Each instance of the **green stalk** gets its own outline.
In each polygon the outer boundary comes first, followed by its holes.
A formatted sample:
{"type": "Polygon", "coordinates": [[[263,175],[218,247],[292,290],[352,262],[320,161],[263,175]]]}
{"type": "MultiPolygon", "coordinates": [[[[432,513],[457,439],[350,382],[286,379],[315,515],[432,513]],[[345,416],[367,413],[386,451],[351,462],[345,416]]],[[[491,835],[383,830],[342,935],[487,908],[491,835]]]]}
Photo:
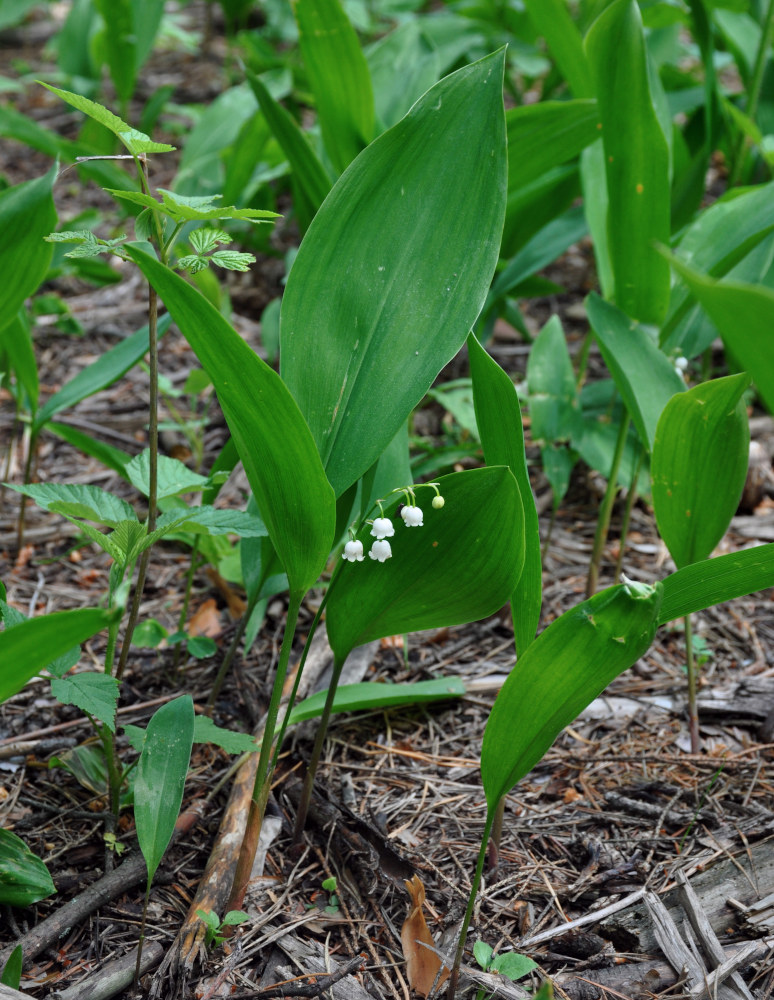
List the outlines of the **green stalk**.
{"type": "Polygon", "coordinates": [[[621,525],[619,551],[614,574],[614,583],[618,583],[621,575],[627,534],[633,507],[637,497],[637,483],[644,456],[644,449],[640,447],[637,460],[634,464],[633,474],[630,483],[621,525]]]}
{"type": "MultiPolygon", "coordinates": [[[[191,549],[190,558],[186,575],[186,579],[184,593],[184,597],[178,619],[177,628],[180,633],[184,630],[189,608],[194,576],[198,565],[198,553],[200,536],[196,535],[191,549]]],[[[176,671],[179,665],[182,644],[178,643],[175,648],[173,660],[173,670],[176,671]]]]}
{"type": "Polygon", "coordinates": [[[698,754],[701,750],[701,745],[699,731],[697,703],[697,681],[692,636],[692,627],[690,614],[684,617],[684,625],[686,648],[686,662],[688,682],[688,704],[689,728],[692,754],[698,754]]]}
{"type": "MultiPolygon", "coordinates": [[[[748,98],[745,108],[746,115],[754,122],[760,98],[766,62],[772,39],[772,29],[774,25],[774,0],[769,0],[761,31],[761,35],[752,74],[748,98]]],[[[736,144],[733,160],[733,165],[728,184],[729,188],[735,186],[739,181],[747,155],[746,140],[744,134],[740,134],[736,144]]]]}
{"type": "MultiPolygon", "coordinates": [[[[28,485],[31,481],[34,457],[36,452],[37,436],[31,432],[28,444],[24,470],[24,484],[28,485]]],[[[20,553],[24,543],[24,534],[26,521],[27,495],[22,493],[19,516],[17,534],[17,551],[20,553]]]]}
{"type": "Polygon", "coordinates": [[[617,493],[617,477],[625,446],[629,425],[629,419],[627,414],[621,421],[612,464],[603,501],[599,511],[592,554],[587,581],[586,598],[590,597],[596,592],[602,555],[609,528],[614,500],[617,493]]]}
{"type": "Polygon", "coordinates": [[[489,838],[500,802],[494,811],[488,810],[481,842],[476,869],[469,896],[468,903],[464,917],[447,989],[446,1000],[454,1000],[458,984],[460,967],[465,948],[467,933],[472,917],[476,899],[479,889],[486,857],[489,838]]]}
{"type": "Polygon", "coordinates": [[[271,777],[273,772],[271,756],[280,704],[288,667],[289,659],[301,604],[304,594],[294,590],[290,595],[288,612],[278,666],[274,681],[263,737],[247,824],[236,868],[227,911],[241,908],[249,880],[258,844],[266,806],[271,786],[271,777]]]}

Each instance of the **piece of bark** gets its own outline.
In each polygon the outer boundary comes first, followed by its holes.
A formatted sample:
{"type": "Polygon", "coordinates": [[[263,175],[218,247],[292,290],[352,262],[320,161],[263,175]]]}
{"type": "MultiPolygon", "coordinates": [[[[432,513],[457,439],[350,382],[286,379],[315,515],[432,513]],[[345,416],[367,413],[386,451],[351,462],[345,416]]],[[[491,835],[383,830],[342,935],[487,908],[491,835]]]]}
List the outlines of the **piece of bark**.
{"type": "MultiPolygon", "coordinates": [[[[700,900],[694,891],[683,871],[677,871],[676,878],[683,907],[705,952],[707,958],[715,968],[714,973],[717,982],[723,982],[722,978],[718,978],[717,973],[726,963],[726,958],[721,944],[704,911],[700,900]]],[[[739,974],[731,971],[728,975],[730,983],[737,995],[746,1000],[753,1000],[752,995],[739,974]]]]}
{"type": "MultiPolygon", "coordinates": [[[[748,906],[774,885],[774,837],[731,852],[727,855],[698,857],[685,869],[690,876],[692,887],[698,898],[702,909],[715,933],[723,933],[733,919],[728,903],[729,898],[736,899],[748,906]]],[[[647,953],[656,951],[656,942],[650,920],[644,906],[637,905],[603,920],[601,933],[614,940],[623,938],[628,942],[626,949],[647,953]]],[[[677,923],[683,918],[679,892],[676,886],[661,897],[671,916],[677,923]]]]}
{"type": "Polygon", "coordinates": [[[647,892],[643,900],[653,924],[654,935],[661,950],[675,970],[684,977],[691,994],[703,988],[706,970],[702,968],[696,956],[683,940],[675,923],[664,905],[655,893],[647,892]]]}
{"type": "MultiPolygon", "coordinates": [[[[132,951],[123,956],[108,963],[97,972],[60,991],[55,991],[49,995],[48,1000],[108,1000],[126,988],[133,982],[136,964],[136,953],[132,951]]],[[[141,975],[145,974],[161,961],[164,951],[160,941],[145,942],[141,962],[141,975]]]]}
{"type": "Polygon", "coordinates": [[[29,994],[24,993],[10,987],[0,984],[0,1000],[32,1000],[29,994]]]}

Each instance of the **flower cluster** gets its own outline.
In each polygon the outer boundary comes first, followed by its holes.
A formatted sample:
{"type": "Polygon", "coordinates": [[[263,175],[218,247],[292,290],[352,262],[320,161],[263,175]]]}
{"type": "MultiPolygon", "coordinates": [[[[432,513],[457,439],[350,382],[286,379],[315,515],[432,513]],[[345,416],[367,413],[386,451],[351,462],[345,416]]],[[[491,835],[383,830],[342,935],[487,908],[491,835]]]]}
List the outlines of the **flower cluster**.
{"type": "MultiPolygon", "coordinates": [[[[395,529],[390,518],[384,516],[382,505],[384,501],[377,501],[381,515],[371,520],[371,536],[375,539],[368,553],[370,558],[381,563],[393,556],[389,539],[395,535],[395,529]]],[[[417,505],[413,486],[392,491],[403,493],[407,502],[397,508],[406,527],[421,527],[423,523],[423,510],[417,505]]],[[[362,542],[355,537],[355,532],[351,527],[350,538],[345,545],[342,557],[345,561],[359,562],[364,560],[364,547],[362,542]]],[[[438,510],[444,506],[444,499],[439,493],[438,484],[430,483],[436,494],[432,501],[432,508],[438,510]]]]}

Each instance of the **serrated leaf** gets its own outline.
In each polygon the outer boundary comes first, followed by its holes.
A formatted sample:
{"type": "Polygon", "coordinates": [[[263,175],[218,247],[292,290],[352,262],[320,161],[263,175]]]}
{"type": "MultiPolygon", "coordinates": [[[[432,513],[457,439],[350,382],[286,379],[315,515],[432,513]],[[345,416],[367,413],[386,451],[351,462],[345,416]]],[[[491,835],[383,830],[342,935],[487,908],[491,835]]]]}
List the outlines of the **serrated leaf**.
{"type": "Polygon", "coordinates": [[[208,267],[208,262],[207,258],[193,255],[188,255],[178,259],[178,266],[193,275],[198,273],[208,267]]]}
{"type": "Polygon", "coordinates": [[[88,230],[79,230],[77,231],[69,231],[53,232],[44,237],[45,241],[50,242],[63,242],[67,243],[71,242],[80,243],[86,241],[91,241],[96,242],[94,235],[88,230]]]}
{"type": "Polygon", "coordinates": [[[191,232],[188,238],[191,245],[198,254],[205,254],[210,252],[213,248],[219,244],[228,244],[232,242],[232,238],[225,231],[217,229],[201,228],[191,232]]]}
{"type": "Polygon", "coordinates": [[[226,250],[213,252],[209,260],[218,266],[229,270],[247,272],[252,264],[257,260],[253,254],[226,250]]]}
{"type": "Polygon", "coordinates": [[[125,565],[130,563],[144,550],[147,534],[145,526],[136,520],[127,520],[118,523],[113,531],[108,537],[109,543],[120,551],[121,555],[119,561],[125,565]]]}
{"type": "Polygon", "coordinates": [[[243,511],[216,508],[209,506],[187,508],[186,510],[172,510],[159,517],[158,528],[168,531],[174,528],[197,533],[201,532],[215,535],[234,534],[247,538],[265,537],[268,533],[266,527],[261,518],[243,511]]]}
{"type": "Polygon", "coordinates": [[[132,507],[125,501],[95,486],[67,484],[35,484],[23,485],[5,484],[11,489],[25,494],[33,499],[42,508],[58,512],[71,517],[82,518],[114,528],[121,520],[137,520],[132,507]]]}
{"type": "Polygon", "coordinates": [[[80,111],[107,128],[114,134],[131,153],[139,154],[145,152],[163,152],[172,151],[175,147],[160,143],[154,143],[147,135],[134,129],[103,106],[83,96],[52,86],[41,81],[36,81],[71,106],[80,111]]]}
{"type": "Polygon", "coordinates": [[[82,672],[60,678],[52,679],[51,684],[52,693],[62,704],[75,706],[104,723],[111,731],[115,732],[116,709],[119,692],[118,682],[112,677],[103,673],[93,672],[82,672]]]}
{"type": "Polygon", "coordinates": [[[217,726],[209,717],[196,715],[194,722],[194,743],[210,743],[220,747],[230,754],[238,754],[255,751],[261,748],[251,735],[234,731],[217,726]]]}
{"type": "Polygon", "coordinates": [[[75,247],[73,250],[67,252],[64,256],[68,258],[83,259],[95,257],[104,252],[111,252],[111,248],[105,247],[93,242],[84,242],[75,247]]]}
{"type": "MultiPolygon", "coordinates": [[[[158,455],[158,500],[186,493],[200,491],[209,485],[209,479],[190,470],[181,462],[168,456],[158,455]]],[[[126,474],[130,481],[146,497],[149,491],[150,467],[150,454],[148,448],[126,465],[126,474]]]]}

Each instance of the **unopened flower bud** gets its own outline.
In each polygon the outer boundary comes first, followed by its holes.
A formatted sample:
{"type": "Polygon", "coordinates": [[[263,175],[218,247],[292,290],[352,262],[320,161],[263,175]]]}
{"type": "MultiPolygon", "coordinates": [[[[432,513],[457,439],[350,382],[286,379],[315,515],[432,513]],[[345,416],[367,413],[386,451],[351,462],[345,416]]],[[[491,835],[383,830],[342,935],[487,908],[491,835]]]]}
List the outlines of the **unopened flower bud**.
{"type": "Polygon", "coordinates": [[[444,507],[445,501],[443,496],[438,495],[433,498],[432,503],[432,507],[435,509],[440,509],[444,507]]]}

